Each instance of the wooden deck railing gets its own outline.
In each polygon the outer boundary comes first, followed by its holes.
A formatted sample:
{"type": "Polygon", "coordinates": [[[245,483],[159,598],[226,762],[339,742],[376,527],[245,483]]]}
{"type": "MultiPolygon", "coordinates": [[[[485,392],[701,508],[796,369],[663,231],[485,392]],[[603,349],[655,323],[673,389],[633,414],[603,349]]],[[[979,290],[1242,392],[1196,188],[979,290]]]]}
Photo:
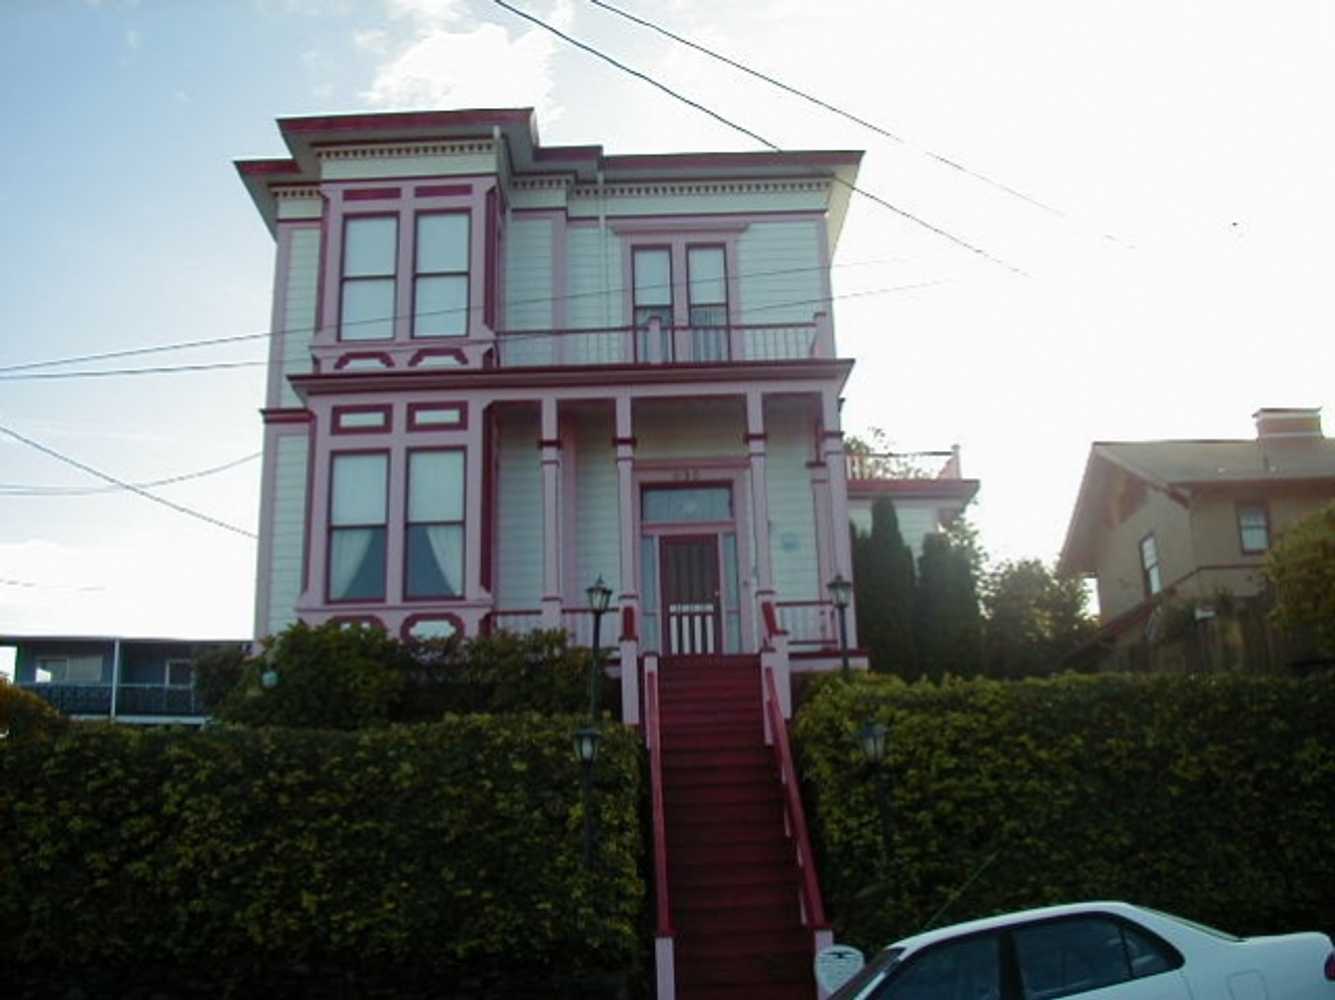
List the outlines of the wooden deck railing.
{"type": "Polygon", "coordinates": [[[597,366],[602,365],[656,365],[678,363],[723,363],[737,361],[763,361],[796,360],[830,355],[832,339],[821,334],[828,321],[697,327],[660,326],[656,320],[641,329],[633,326],[563,330],[499,331],[495,340],[496,364],[500,367],[597,366]]]}
{"type": "Polygon", "coordinates": [[[818,935],[829,930],[822,899],[789,741],[787,727],[780,705],[773,668],[764,668],[765,712],[773,734],[773,749],[784,791],[784,806],[789,828],[794,841],[801,875],[801,891],[804,925],[818,935]]]}
{"type": "Polygon", "coordinates": [[[838,641],[834,613],[834,604],[830,601],[776,601],[779,627],[788,634],[790,644],[797,645],[834,646],[838,641]]]}

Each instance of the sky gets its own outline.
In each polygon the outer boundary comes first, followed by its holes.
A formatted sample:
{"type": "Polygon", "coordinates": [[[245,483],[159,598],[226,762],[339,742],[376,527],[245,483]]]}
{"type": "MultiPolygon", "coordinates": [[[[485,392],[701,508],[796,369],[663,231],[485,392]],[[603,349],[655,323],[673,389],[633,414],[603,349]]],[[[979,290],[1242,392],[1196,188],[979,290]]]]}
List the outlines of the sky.
{"type": "MultiPolygon", "coordinates": [[[[516,4],[785,148],[866,149],[859,186],[961,242],[954,242],[867,198],[854,198],[832,268],[839,353],[858,360],[846,394],[844,429],[859,434],[878,426],[898,450],[962,447],[965,474],[983,483],[972,514],[994,559],[1056,558],[1092,440],[1251,436],[1258,406],[1320,406],[1335,421],[1335,260],[1329,241],[1335,229],[1335,7],[1324,0],[1117,3],[668,0],[622,0],[625,9],[710,46],[891,132],[898,142],[732,70],[584,0],[513,0],[516,4]]],[[[32,362],[268,330],[274,244],[232,168],[235,157],[286,155],[273,121],[278,115],[359,110],[533,106],[546,144],[601,144],[610,153],[758,149],[756,142],[483,0],[49,0],[0,3],[0,91],[6,98],[0,245],[0,426],[126,482],[146,483],[238,463],[219,473],[152,489],[161,497],[253,533],[257,525],[263,367],[103,377],[30,378],[110,368],[263,361],[263,341],[14,372],[32,362]]],[[[248,637],[253,617],[255,542],[124,491],[85,493],[106,484],[0,433],[0,632],[248,637]]]]}

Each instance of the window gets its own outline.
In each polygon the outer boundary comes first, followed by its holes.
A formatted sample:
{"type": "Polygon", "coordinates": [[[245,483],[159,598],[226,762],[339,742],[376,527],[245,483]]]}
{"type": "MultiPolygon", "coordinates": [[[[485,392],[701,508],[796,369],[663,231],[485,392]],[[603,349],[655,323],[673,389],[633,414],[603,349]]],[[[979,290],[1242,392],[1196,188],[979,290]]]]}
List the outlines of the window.
{"type": "Polygon", "coordinates": [[[732,521],[731,490],[726,486],[719,487],[646,488],[643,495],[642,518],[647,523],[683,523],[732,521]]]}
{"type": "Polygon", "coordinates": [[[448,213],[423,213],[416,216],[416,228],[412,335],[416,337],[465,336],[468,330],[469,302],[470,219],[468,213],[452,212],[448,213]]]}
{"type": "Polygon", "coordinates": [[[1094,990],[1176,969],[1183,963],[1176,952],[1148,932],[1108,917],[1090,916],[1058,920],[1016,928],[1013,937],[1025,1000],[1050,1000],[1094,990]]]}
{"type": "Polygon", "coordinates": [[[728,356],[728,307],[725,253],[722,246],[693,246],[687,248],[688,292],[688,320],[692,331],[693,361],[713,361],[726,360],[728,356]]]}
{"type": "Polygon", "coordinates": [[[1237,519],[1242,553],[1247,554],[1263,553],[1269,549],[1268,512],[1265,503],[1247,503],[1237,505],[1237,519]]]}
{"type": "Polygon", "coordinates": [[[335,454],[332,459],[328,582],[328,596],[331,601],[381,600],[385,597],[386,533],[388,455],[384,453],[355,454],[335,454]]]}
{"type": "Polygon", "coordinates": [[[36,682],[41,683],[72,684],[96,684],[102,680],[102,657],[98,655],[84,656],[40,657],[36,663],[36,682]]]}
{"type": "Polygon", "coordinates": [[[406,536],[405,596],[410,599],[459,597],[463,592],[464,506],[464,451],[455,450],[421,450],[408,452],[408,502],[406,536]]]}
{"type": "Polygon", "coordinates": [[[1142,576],[1145,594],[1151,596],[1158,594],[1162,588],[1162,580],[1156,541],[1152,533],[1143,538],[1140,543],[1140,553],[1142,569],[1142,576]]]}
{"type": "Polygon", "coordinates": [[[673,310],[671,254],[668,248],[635,249],[632,256],[634,299],[633,304],[634,322],[637,332],[637,360],[660,363],[671,359],[671,332],[674,321],[673,310]],[[655,340],[649,333],[650,321],[658,319],[662,331],[655,340]]]}
{"type": "Polygon", "coordinates": [[[876,1000],[930,1000],[962,998],[992,1000],[1001,996],[1000,951],[998,938],[994,933],[944,942],[908,959],[901,968],[892,972],[885,983],[870,995],[876,1000]]]}
{"type": "Polygon", "coordinates": [[[396,216],[347,217],[344,225],[340,325],[340,338],[344,340],[387,340],[393,338],[395,322],[395,281],[398,235],[398,221],[396,216]]]}
{"type": "Polygon", "coordinates": [[[193,665],[191,660],[182,658],[175,658],[166,660],[165,679],[166,687],[181,688],[188,688],[193,686],[193,665]]]}

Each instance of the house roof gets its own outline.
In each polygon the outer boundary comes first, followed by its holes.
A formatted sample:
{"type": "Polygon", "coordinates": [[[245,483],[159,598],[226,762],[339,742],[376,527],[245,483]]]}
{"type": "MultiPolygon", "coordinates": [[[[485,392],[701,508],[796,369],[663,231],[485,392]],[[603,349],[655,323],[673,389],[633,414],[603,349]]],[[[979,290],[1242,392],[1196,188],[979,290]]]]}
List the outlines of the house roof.
{"type": "Polygon", "coordinates": [[[1135,442],[1095,442],[1091,448],[1058,565],[1059,573],[1094,573],[1093,546],[1106,493],[1119,473],[1127,474],[1185,503],[1192,493],[1209,490],[1266,492],[1283,486],[1335,481],[1335,439],[1318,438],[1166,440],[1135,442]]]}
{"type": "Polygon", "coordinates": [[[846,482],[849,499],[863,499],[883,496],[932,500],[951,500],[967,503],[977,494],[981,482],[977,479],[941,478],[908,479],[850,479],[846,482]]]}
{"type": "Polygon", "coordinates": [[[841,182],[831,190],[829,201],[831,247],[836,244],[863,152],[859,150],[800,150],[737,152],[696,152],[608,155],[601,145],[543,146],[539,140],[533,108],[507,108],[333,114],[279,117],[278,127],[291,156],[238,158],[235,165],[271,231],[274,226],[274,206],[269,183],[312,184],[320,182],[318,151],[324,146],[407,142],[481,140],[499,136],[505,150],[509,172],[521,176],[568,176],[581,183],[608,182],[758,178],[836,177],[841,182]]]}

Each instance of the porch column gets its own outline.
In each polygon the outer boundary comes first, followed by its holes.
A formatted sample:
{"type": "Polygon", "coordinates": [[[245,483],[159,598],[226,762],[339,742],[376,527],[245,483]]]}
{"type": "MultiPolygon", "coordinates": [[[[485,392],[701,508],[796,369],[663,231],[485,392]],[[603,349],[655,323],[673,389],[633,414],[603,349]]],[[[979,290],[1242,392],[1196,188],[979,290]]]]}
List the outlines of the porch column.
{"type": "MultiPolygon", "coordinates": [[[[838,392],[832,388],[821,393],[823,434],[822,443],[829,485],[830,520],[833,562],[832,570],[846,579],[853,580],[849,531],[850,520],[847,489],[846,464],[840,420],[838,392]]],[[[848,641],[851,647],[858,646],[856,624],[856,601],[852,600],[847,610],[848,641]]]]}
{"type": "Polygon", "coordinates": [[[639,657],[639,633],[642,627],[636,569],[637,538],[639,521],[634,488],[633,465],[635,440],[633,433],[630,396],[620,396],[615,401],[615,427],[614,444],[616,451],[619,499],[620,559],[619,565],[620,589],[618,600],[621,611],[620,651],[622,704],[622,721],[627,724],[638,724],[640,718],[638,661],[639,657]]]}
{"type": "Polygon", "coordinates": [[[749,458],[753,532],[755,541],[756,593],[757,602],[773,598],[774,590],[770,543],[770,525],[768,513],[766,470],[766,437],[764,429],[764,397],[760,391],[752,391],[747,394],[747,427],[746,440],[749,458]]]}
{"type": "Polygon", "coordinates": [[[543,550],[543,594],[541,599],[542,625],[545,629],[560,628],[562,607],[560,555],[561,549],[560,482],[560,447],[557,402],[553,396],[541,399],[541,435],[538,445],[541,451],[543,498],[544,545],[543,550]]]}
{"type": "MultiPolygon", "coordinates": [[[[828,600],[829,596],[825,584],[835,576],[832,532],[833,526],[828,468],[822,454],[817,460],[808,462],[808,470],[810,474],[816,530],[815,534],[818,568],[821,591],[819,595],[821,600],[828,600]]],[[[821,637],[827,644],[838,643],[837,625],[832,622],[834,609],[825,607],[820,618],[821,637]]],[[[823,440],[817,444],[817,449],[823,448],[823,440]]]]}

